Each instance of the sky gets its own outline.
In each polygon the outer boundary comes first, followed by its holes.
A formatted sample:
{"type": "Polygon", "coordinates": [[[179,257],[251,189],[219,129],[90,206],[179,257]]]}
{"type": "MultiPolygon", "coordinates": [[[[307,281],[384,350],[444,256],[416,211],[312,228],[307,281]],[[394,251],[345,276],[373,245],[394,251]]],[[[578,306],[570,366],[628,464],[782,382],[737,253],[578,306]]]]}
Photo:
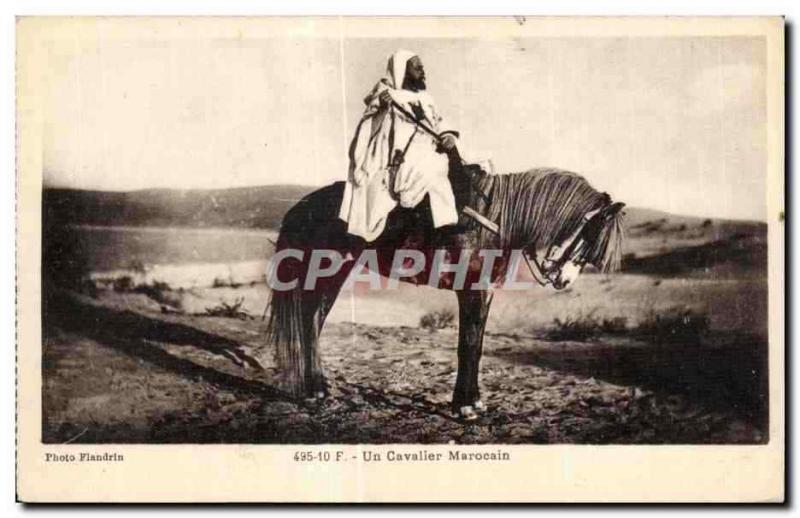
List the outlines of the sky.
{"type": "Polygon", "coordinates": [[[752,37],[524,38],[324,39],[306,38],[130,40],[101,41],[92,46],[64,43],[49,48],[44,105],[44,179],[46,185],[99,190],[132,190],[146,188],[213,188],[273,184],[322,185],[346,178],[348,142],[364,108],[362,99],[384,72],[388,55],[400,47],[418,52],[425,65],[429,90],[449,124],[460,129],[465,155],[491,159],[497,172],[517,172],[544,165],[572,170],[585,176],[595,187],[628,204],[683,214],[766,220],[766,48],[764,39],[752,37]]]}

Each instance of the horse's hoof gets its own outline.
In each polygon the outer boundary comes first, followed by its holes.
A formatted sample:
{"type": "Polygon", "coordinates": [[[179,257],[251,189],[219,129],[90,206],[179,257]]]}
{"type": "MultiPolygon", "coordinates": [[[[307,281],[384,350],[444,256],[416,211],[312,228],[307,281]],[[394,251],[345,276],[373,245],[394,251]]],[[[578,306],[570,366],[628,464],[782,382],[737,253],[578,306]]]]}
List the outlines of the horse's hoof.
{"type": "Polygon", "coordinates": [[[482,400],[477,400],[473,405],[474,410],[479,413],[482,413],[486,411],[486,407],[482,400]]]}
{"type": "Polygon", "coordinates": [[[478,415],[475,411],[474,407],[471,405],[467,405],[469,406],[464,406],[460,407],[458,412],[459,416],[462,420],[468,421],[472,421],[478,419],[478,415]]]}
{"type": "Polygon", "coordinates": [[[324,401],[327,398],[327,394],[323,391],[317,391],[312,394],[305,397],[305,402],[310,404],[324,401]]]}

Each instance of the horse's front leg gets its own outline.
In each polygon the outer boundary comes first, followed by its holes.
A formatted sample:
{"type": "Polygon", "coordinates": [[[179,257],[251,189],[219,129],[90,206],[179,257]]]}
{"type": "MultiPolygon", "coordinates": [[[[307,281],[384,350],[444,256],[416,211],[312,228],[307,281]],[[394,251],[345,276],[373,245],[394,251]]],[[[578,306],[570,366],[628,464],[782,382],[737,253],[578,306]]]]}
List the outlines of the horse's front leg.
{"type": "Polygon", "coordinates": [[[453,412],[465,419],[470,420],[477,418],[477,412],[483,410],[478,382],[479,374],[479,366],[482,353],[483,337],[491,300],[491,294],[486,291],[468,291],[457,291],[459,306],[458,373],[452,403],[453,412]]]}

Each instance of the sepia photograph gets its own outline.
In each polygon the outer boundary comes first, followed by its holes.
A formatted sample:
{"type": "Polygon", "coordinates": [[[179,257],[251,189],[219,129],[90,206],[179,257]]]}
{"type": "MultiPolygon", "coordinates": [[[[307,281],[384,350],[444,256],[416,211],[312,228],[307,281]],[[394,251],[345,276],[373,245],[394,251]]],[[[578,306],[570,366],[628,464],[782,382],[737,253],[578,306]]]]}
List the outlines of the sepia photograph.
{"type": "Polygon", "coordinates": [[[361,18],[207,19],[21,18],[18,22],[18,113],[24,122],[18,140],[20,187],[29,202],[18,214],[22,242],[34,241],[20,283],[36,286],[35,339],[19,342],[31,359],[32,435],[43,464],[124,464],[131,445],[296,445],[286,462],[498,463],[513,462],[516,446],[725,446],[783,447],[783,385],[783,246],[782,19],[725,19],[716,25],[664,19],[548,20],[519,18],[361,18]]]}

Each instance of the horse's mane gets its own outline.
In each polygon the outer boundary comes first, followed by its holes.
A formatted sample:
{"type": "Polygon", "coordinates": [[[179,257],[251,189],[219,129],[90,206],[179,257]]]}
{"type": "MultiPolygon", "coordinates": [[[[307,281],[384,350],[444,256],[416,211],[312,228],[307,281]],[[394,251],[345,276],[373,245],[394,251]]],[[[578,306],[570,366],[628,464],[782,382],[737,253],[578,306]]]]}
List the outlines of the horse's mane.
{"type": "MultiPolygon", "coordinates": [[[[491,199],[485,215],[500,225],[499,243],[501,248],[545,249],[568,238],[578,227],[588,212],[608,206],[611,202],[609,195],[597,191],[579,174],[552,168],[538,168],[520,173],[485,175],[479,182],[481,188],[491,199]]],[[[620,217],[613,217],[600,229],[582,253],[582,258],[603,271],[611,271],[619,268],[621,254],[622,230],[620,217]]]]}

